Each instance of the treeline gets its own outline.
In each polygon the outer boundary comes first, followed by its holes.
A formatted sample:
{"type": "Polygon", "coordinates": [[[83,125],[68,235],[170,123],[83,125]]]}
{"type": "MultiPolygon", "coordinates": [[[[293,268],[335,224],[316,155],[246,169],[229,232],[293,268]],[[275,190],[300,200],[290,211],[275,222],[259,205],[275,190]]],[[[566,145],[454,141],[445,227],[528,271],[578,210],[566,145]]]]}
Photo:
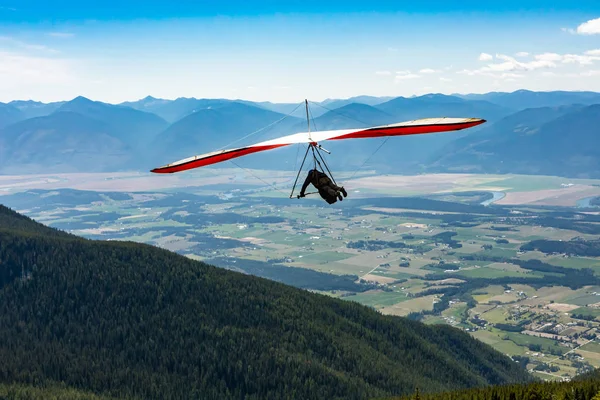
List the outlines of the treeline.
{"type": "Polygon", "coordinates": [[[582,233],[595,235],[600,234],[600,225],[596,224],[591,218],[586,217],[582,217],[579,219],[567,219],[549,216],[541,216],[532,219],[530,218],[525,218],[521,220],[522,224],[527,225],[550,227],[558,229],[573,230],[582,233]],[[581,219],[590,221],[590,223],[582,222],[581,219]]]}
{"type": "Polygon", "coordinates": [[[447,231],[432,236],[431,239],[435,242],[440,242],[446,244],[453,249],[462,248],[462,244],[459,242],[453,239],[457,234],[457,232],[447,231]]]}
{"type": "Polygon", "coordinates": [[[464,390],[435,394],[424,394],[417,391],[412,395],[399,398],[395,400],[600,400],[600,377],[597,370],[582,375],[567,382],[538,382],[527,384],[506,385],[464,390]]]}
{"type": "Polygon", "coordinates": [[[547,254],[556,253],[562,253],[570,255],[593,257],[597,257],[600,256],[600,241],[598,240],[591,241],[577,240],[565,241],[543,240],[535,240],[521,246],[521,250],[526,251],[532,251],[537,250],[547,254]]]}
{"type": "MultiPolygon", "coordinates": [[[[347,245],[348,248],[359,249],[363,250],[376,251],[389,248],[410,248],[417,252],[421,252],[432,247],[420,245],[408,245],[403,242],[376,240],[360,240],[356,241],[350,241],[347,245]]],[[[460,242],[453,239],[457,234],[457,232],[449,231],[436,234],[430,237],[409,235],[402,236],[405,239],[421,239],[421,238],[434,243],[443,243],[454,249],[463,247],[460,242]]]]}
{"type": "Polygon", "coordinates": [[[376,240],[359,240],[357,241],[351,241],[346,244],[347,248],[366,250],[372,251],[376,251],[389,248],[405,248],[408,246],[403,242],[390,241],[376,240]]]}
{"type": "MultiPolygon", "coordinates": [[[[529,284],[535,287],[554,285],[561,286],[567,286],[574,290],[587,285],[591,285],[600,284],[600,278],[594,275],[593,270],[588,268],[575,269],[552,265],[536,259],[525,260],[507,257],[488,256],[481,254],[472,254],[459,257],[463,260],[476,261],[507,262],[517,265],[524,269],[546,273],[543,277],[505,277],[492,279],[488,279],[489,284],[529,284]]],[[[474,278],[460,277],[471,281],[483,278],[474,278]]]]}
{"type": "Polygon", "coordinates": [[[501,330],[509,332],[521,332],[524,330],[523,326],[519,325],[508,324],[502,323],[496,323],[495,322],[494,327],[501,330]]]}
{"type": "Polygon", "coordinates": [[[579,319],[589,321],[595,320],[596,317],[594,315],[578,313],[573,313],[572,312],[571,317],[575,319],[579,319]]]}
{"type": "Polygon", "coordinates": [[[377,288],[377,284],[364,281],[359,281],[359,277],[355,275],[339,275],[326,273],[307,268],[288,266],[275,263],[227,257],[217,257],[209,261],[216,266],[239,270],[249,274],[280,282],[289,285],[304,289],[308,289],[326,291],[338,290],[339,291],[362,292],[377,288]]]}
{"type": "Polygon", "coordinates": [[[423,297],[437,294],[441,294],[439,301],[434,304],[431,310],[425,310],[418,312],[409,313],[408,318],[415,320],[421,320],[426,315],[441,315],[441,312],[447,309],[451,300],[463,302],[467,303],[467,309],[475,307],[477,303],[470,293],[473,290],[485,286],[482,282],[477,282],[473,283],[469,282],[441,288],[432,288],[419,292],[418,296],[423,297]]]}

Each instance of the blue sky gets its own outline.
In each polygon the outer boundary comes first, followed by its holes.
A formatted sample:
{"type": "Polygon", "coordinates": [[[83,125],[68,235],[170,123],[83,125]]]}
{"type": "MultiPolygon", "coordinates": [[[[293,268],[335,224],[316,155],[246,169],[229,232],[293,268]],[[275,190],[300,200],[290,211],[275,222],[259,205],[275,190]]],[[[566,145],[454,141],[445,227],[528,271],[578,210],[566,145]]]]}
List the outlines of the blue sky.
{"type": "Polygon", "coordinates": [[[145,1],[69,1],[0,0],[0,101],[27,99],[46,101],[65,100],[81,95],[97,100],[115,102],[138,99],[149,95],[165,98],[188,97],[237,98],[286,102],[366,95],[407,96],[428,93],[478,93],[496,90],[509,91],[525,88],[535,90],[600,90],[600,2],[596,1],[416,1],[407,2],[355,1],[145,1]]]}

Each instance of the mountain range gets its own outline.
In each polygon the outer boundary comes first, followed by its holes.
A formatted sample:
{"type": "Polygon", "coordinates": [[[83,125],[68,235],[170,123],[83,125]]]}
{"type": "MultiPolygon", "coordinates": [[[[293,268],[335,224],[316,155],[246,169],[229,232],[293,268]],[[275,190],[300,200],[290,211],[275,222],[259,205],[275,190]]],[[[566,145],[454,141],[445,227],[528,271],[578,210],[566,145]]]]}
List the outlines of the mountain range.
{"type": "Polygon", "coordinates": [[[583,178],[600,178],[600,129],[600,104],[546,107],[527,109],[506,117],[474,134],[469,135],[450,144],[441,150],[431,158],[430,168],[434,170],[445,171],[499,173],[539,174],[583,178]]]}
{"type": "MultiPolygon", "coordinates": [[[[441,171],[553,174],[571,177],[600,177],[600,170],[594,148],[598,148],[595,131],[600,93],[590,92],[536,92],[520,90],[515,92],[459,95],[430,94],[412,97],[383,97],[361,96],[348,99],[328,99],[320,103],[310,103],[311,129],[322,130],[365,127],[428,117],[475,117],[487,119],[487,123],[471,130],[393,138],[380,147],[385,139],[364,139],[326,143],[331,152],[331,165],[338,169],[354,170],[368,161],[364,168],[376,169],[383,173],[409,173],[441,171]],[[585,150],[575,144],[586,143],[585,150]]],[[[223,147],[248,145],[263,140],[307,130],[306,114],[303,104],[255,102],[240,100],[181,98],[171,100],[148,97],[141,100],[114,105],[78,97],[69,101],[46,104],[29,100],[0,104],[0,173],[147,170],[182,158],[213,151],[223,147]]],[[[293,168],[298,150],[296,146],[253,155],[236,160],[236,165],[272,169],[293,168]]]]}
{"type": "Polygon", "coordinates": [[[130,242],[88,240],[47,227],[0,205],[0,359],[0,384],[65,385],[103,395],[124,398],[245,398],[360,399],[413,393],[417,387],[426,392],[531,381],[531,377],[519,364],[460,330],[446,325],[429,326],[406,318],[387,316],[360,304],[313,293],[264,279],[214,267],[156,247],[130,242]]]}

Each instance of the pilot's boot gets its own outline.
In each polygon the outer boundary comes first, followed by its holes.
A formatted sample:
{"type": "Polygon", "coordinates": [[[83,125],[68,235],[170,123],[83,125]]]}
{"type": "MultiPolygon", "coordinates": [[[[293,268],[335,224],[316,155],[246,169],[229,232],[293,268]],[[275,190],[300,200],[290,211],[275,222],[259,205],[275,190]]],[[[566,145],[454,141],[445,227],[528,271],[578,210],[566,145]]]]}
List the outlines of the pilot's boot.
{"type": "Polygon", "coordinates": [[[340,201],[343,201],[343,197],[342,196],[338,191],[337,196],[340,201]]]}
{"type": "Polygon", "coordinates": [[[347,198],[347,193],[344,187],[341,187],[340,190],[345,198],[346,196],[347,198]]]}

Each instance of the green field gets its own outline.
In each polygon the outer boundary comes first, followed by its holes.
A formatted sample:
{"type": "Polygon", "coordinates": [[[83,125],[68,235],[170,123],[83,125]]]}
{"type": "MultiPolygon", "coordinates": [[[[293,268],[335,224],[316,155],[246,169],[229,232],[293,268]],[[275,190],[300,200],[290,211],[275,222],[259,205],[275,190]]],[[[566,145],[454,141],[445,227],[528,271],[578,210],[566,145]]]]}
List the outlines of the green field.
{"type": "Polygon", "coordinates": [[[487,267],[478,268],[458,271],[456,274],[462,276],[476,278],[480,278],[484,277],[486,278],[513,277],[525,277],[523,276],[540,278],[544,275],[531,272],[526,273],[522,273],[514,271],[502,270],[487,267]]]}
{"type": "Polygon", "coordinates": [[[510,332],[498,331],[509,340],[516,344],[516,345],[525,347],[529,345],[540,345],[542,349],[542,352],[548,352],[552,350],[561,354],[565,353],[567,351],[564,347],[557,345],[554,340],[540,337],[531,336],[514,332],[510,332]]]}
{"type": "Polygon", "coordinates": [[[368,306],[377,307],[375,308],[390,306],[405,301],[409,299],[405,293],[399,292],[377,292],[375,293],[368,293],[358,294],[355,296],[348,297],[349,300],[355,301],[368,306]]]}
{"type": "Polygon", "coordinates": [[[591,316],[596,318],[600,316],[600,309],[594,308],[585,307],[581,307],[571,311],[572,314],[577,314],[587,316],[591,316]]]}
{"type": "Polygon", "coordinates": [[[303,256],[303,263],[327,264],[331,262],[341,261],[354,256],[355,255],[340,252],[324,251],[325,252],[311,253],[303,256]]]}
{"type": "Polygon", "coordinates": [[[547,259],[547,262],[554,265],[561,266],[569,268],[574,268],[578,269],[585,268],[593,268],[596,272],[600,273],[600,260],[592,258],[588,258],[570,257],[568,258],[560,257],[547,259]]]}
{"type": "Polygon", "coordinates": [[[587,306],[588,304],[592,304],[600,302],[600,296],[594,295],[583,295],[574,297],[569,297],[564,301],[570,304],[578,305],[583,306],[587,306]]]}

